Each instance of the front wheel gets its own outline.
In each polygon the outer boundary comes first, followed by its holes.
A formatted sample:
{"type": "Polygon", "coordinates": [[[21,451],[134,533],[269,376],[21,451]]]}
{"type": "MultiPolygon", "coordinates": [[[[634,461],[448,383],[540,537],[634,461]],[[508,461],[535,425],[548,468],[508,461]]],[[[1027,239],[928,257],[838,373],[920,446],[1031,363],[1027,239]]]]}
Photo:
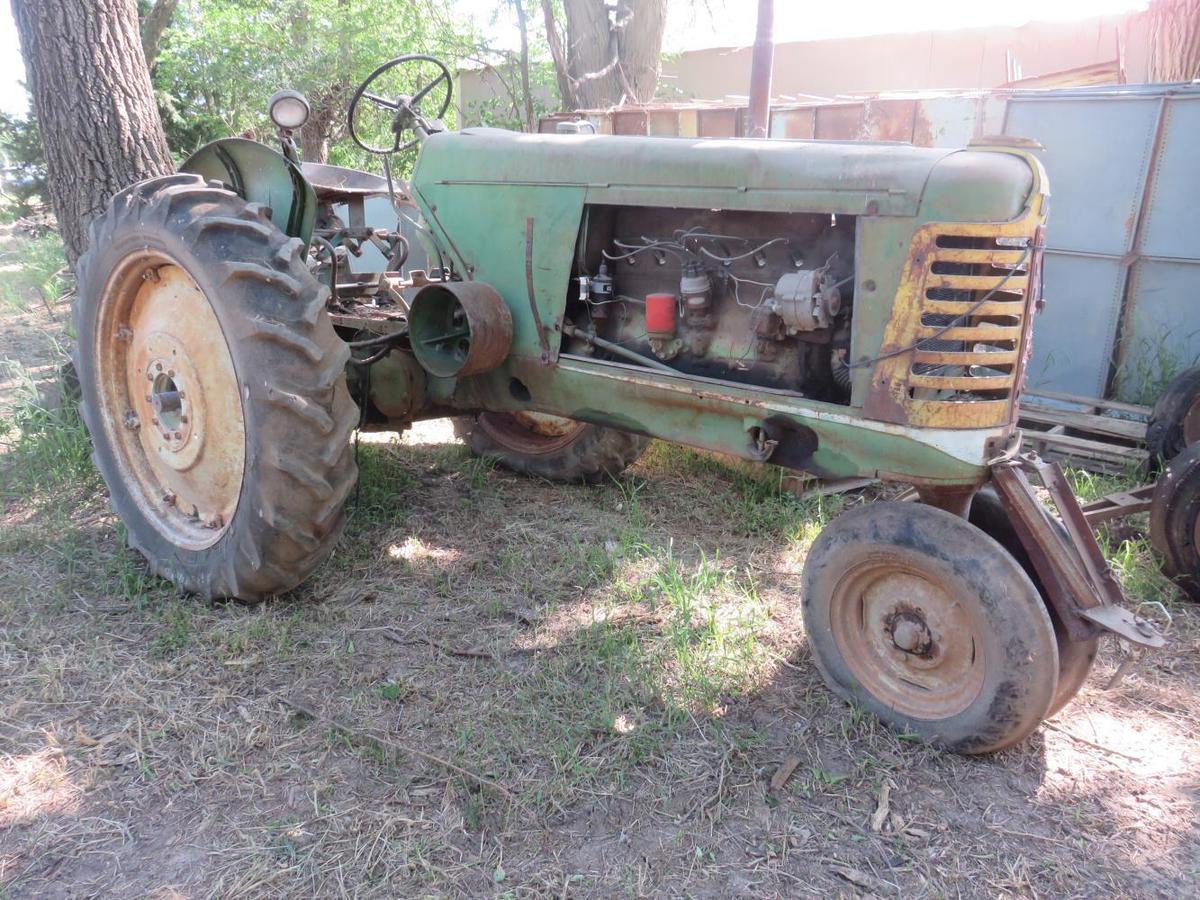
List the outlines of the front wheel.
{"type": "Polygon", "coordinates": [[[285,237],[271,222],[268,210],[190,174],[149,180],[119,193],[91,228],[89,252],[80,260],[78,297],[74,309],[82,413],[94,443],[94,458],[133,547],[142,553],[156,573],[201,596],[255,600],[293,588],[328,555],[344,523],[343,506],[357,474],[349,437],[358,417],[343,376],[349,349],[336,335],[325,310],[324,293],[303,263],[303,242],[285,237]]]}
{"type": "Polygon", "coordinates": [[[455,424],[456,433],[478,455],[492,457],[511,470],[553,481],[598,483],[616,477],[641,456],[650,441],[646,437],[561,417],[531,412],[485,412],[472,419],[458,419],[455,424]]]}
{"type": "Polygon", "coordinates": [[[998,543],[957,515],[916,503],[879,502],[844,513],[821,532],[809,553],[804,572],[804,622],[815,659],[828,685],[840,696],[866,707],[889,726],[961,753],[990,753],[1021,741],[1045,718],[1055,694],[1059,663],[1053,626],[1034,585],[1019,564],[998,543]]]}
{"type": "MultiPolygon", "coordinates": [[[[969,513],[969,521],[998,542],[1017,560],[1037,588],[1053,624],[1058,646],[1060,669],[1055,697],[1047,714],[1048,718],[1060,711],[1074,698],[1088,678],[1099,649],[1099,637],[1081,641],[1072,640],[1066,627],[1049,597],[1028,553],[1025,549],[995,489],[989,485],[982,488],[974,496],[969,513]]],[[[1056,529],[1065,536],[1065,528],[1060,521],[1055,520],[1056,529]]]]}

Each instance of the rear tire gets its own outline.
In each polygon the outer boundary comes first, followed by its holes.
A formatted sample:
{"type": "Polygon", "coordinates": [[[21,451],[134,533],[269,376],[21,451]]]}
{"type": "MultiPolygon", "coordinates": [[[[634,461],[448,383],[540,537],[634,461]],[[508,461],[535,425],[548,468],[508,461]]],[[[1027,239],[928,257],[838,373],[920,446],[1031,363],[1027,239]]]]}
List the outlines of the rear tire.
{"type": "Polygon", "coordinates": [[[505,467],[517,472],[559,482],[599,483],[618,476],[642,454],[648,445],[649,438],[613,429],[557,417],[523,413],[484,412],[473,418],[462,418],[455,421],[455,432],[477,455],[494,457],[505,467]]]}
{"type": "Polygon", "coordinates": [[[1085,641],[1070,641],[1066,628],[1050,600],[1028,554],[1020,540],[1000,499],[992,487],[987,486],[976,492],[969,514],[969,521],[998,542],[1019,562],[1037,589],[1053,625],[1059,653],[1059,671],[1057,688],[1047,716],[1052,717],[1071,701],[1087,680],[1099,649],[1099,636],[1085,641]]]}
{"type": "Polygon", "coordinates": [[[1200,440],[1200,366],[1185,370],[1175,377],[1166,387],[1155,404],[1149,418],[1146,437],[1149,464],[1152,472],[1159,471],[1168,462],[1177,456],[1190,444],[1200,440]]]}
{"type": "Polygon", "coordinates": [[[879,502],[843,513],[821,532],[809,553],[804,572],[804,620],[814,659],[831,689],[849,701],[862,704],[889,726],[963,754],[988,753],[1015,744],[1032,732],[1045,717],[1054,697],[1059,666],[1052,623],[1029,576],[1002,546],[963,519],[939,509],[915,503],[879,502]]]}
{"type": "Polygon", "coordinates": [[[1191,445],[1167,464],[1156,485],[1152,498],[1150,516],[1150,534],[1152,544],[1163,559],[1162,571],[1193,601],[1200,602],[1200,442],[1191,445]]]}
{"type": "Polygon", "coordinates": [[[73,312],[78,339],[75,361],[81,387],[83,416],[95,446],[94,458],[133,547],[144,555],[155,573],[200,596],[256,600],[293,588],[328,556],[344,524],[343,504],[357,477],[350,436],[358,417],[344,380],[348,349],[335,333],[325,308],[326,293],[305,267],[303,242],[288,238],[271,223],[268,210],[192,175],[181,174],[145,181],[119,193],[91,227],[89,249],[78,265],[79,289],[73,312]]]}

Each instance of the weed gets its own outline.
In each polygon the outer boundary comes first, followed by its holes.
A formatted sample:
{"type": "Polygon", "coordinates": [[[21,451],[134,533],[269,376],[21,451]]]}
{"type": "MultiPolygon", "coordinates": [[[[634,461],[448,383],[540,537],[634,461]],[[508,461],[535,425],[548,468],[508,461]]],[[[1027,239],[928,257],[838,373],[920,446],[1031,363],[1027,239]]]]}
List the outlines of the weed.
{"type": "Polygon", "coordinates": [[[3,449],[4,495],[7,499],[19,497],[25,499],[40,498],[62,503],[61,488],[92,490],[97,486],[99,480],[90,461],[91,443],[68,384],[60,384],[59,391],[63,398],[60,404],[48,403],[40,397],[35,383],[26,370],[18,369],[13,373],[20,381],[15,391],[16,401],[9,413],[0,418],[0,445],[3,449]]]}
{"type": "Polygon", "coordinates": [[[4,278],[0,280],[0,309],[22,313],[33,304],[51,303],[63,296],[70,287],[72,279],[65,262],[62,240],[57,233],[48,232],[19,243],[0,260],[0,272],[4,272],[4,278]],[[9,261],[15,256],[19,256],[19,264],[15,266],[9,261]]]}
{"type": "Polygon", "coordinates": [[[152,644],[152,654],[161,658],[169,658],[182,652],[191,644],[193,636],[192,616],[185,602],[173,602],[162,613],[163,628],[154,638],[152,644]]]}

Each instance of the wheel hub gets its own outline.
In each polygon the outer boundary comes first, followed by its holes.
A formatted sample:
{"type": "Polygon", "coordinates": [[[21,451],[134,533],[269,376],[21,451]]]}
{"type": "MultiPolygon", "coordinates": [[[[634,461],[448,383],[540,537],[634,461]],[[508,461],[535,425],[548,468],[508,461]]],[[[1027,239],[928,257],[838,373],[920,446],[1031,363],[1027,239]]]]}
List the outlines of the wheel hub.
{"type": "Polygon", "coordinates": [[[955,715],[968,707],[981,690],[984,666],[977,623],[951,590],[928,573],[880,559],[865,563],[845,574],[835,589],[831,610],[833,635],[841,653],[858,681],[898,712],[918,718],[937,719],[955,715]]]}
{"type": "Polygon", "coordinates": [[[902,651],[917,656],[928,657],[932,655],[934,647],[934,639],[920,610],[904,610],[893,613],[885,623],[885,632],[890,634],[893,644],[902,651]]]}

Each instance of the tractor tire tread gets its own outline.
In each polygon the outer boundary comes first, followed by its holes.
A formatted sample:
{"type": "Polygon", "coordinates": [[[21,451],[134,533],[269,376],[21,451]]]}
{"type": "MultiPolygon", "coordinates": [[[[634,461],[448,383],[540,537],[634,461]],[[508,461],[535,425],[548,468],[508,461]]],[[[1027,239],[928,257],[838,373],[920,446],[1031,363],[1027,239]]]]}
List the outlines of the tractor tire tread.
{"type": "Polygon", "coordinates": [[[87,398],[96,391],[87,337],[95,333],[95,313],[104,279],[90,277],[106,260],[106,248],[136,232],[180,262],[211,300],[229,345],[242,393],[246,438],[246,461],[239,505],[220,540],[199,552],[175,548],[142,513],[122,482],[94,403],[81,403],[84,419],[97,447],[96,464],[107,484],[114,505],[129,529],[129,545],[143,553],[154,572],[201,596],[260,600],[294,588],[330,554],[345,524],[344,504],[358,477],[350,438],[359,416],[342,374],[350,351],[337,335],[323,306],[324,292],[303,262],[302,243],[273,227],[263,208],[194,175],[179,174],[149,180],[122,191],[92,226],[90,249],[81,259],[74,317],[77,334],[76,362],[87,398]]]}
{"type": "Polygon", "coordinates": [[[454,432],[476,455],[495,458],[502,466],[518,473],[558,482],[599,484],[616,478],[643,454],[650,441],[646,436],[611,428],[585,423],[575,439],[557,451],[537,454],[523,453],[505,445],[478,424],[478,417],[461,417],[454,420],[454,432]]]}

